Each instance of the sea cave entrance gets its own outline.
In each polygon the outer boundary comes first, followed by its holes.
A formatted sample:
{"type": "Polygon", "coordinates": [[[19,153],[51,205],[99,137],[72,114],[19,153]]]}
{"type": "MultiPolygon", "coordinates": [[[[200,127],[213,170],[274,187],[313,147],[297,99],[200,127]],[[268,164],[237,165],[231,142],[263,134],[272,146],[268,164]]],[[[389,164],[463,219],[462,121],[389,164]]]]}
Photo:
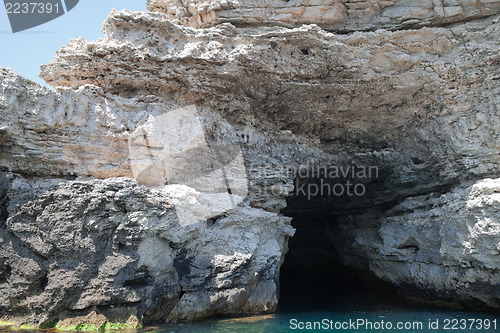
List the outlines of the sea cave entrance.
{"type": "MultiPolygon", "coordinates": [[[[378,177],[365,180],[364,187],[366,191],[361,195],[332,195],[332,193],[322,193],[311,196],[308,191],[296,192],[287,198],[287,207],[282,212],[293,219],[292,224],[296,231],[295,236],[289,240],[289,250],[280,271],[280,289],[279,310],[284,311],[309,310],[313,311],[332,310],[363,310],[386,304],[395,304],[398,300],[398,294],[394,286],[377,278],[368,268],[368,261],[353,246],[354,229],[361,223],[355,218],[360,215],[367,216],[380,214],[394,203],[388,202],[376,204],[377,193],[383,193],[384,182],[378,177]]],[[[294,184],[296,188],[303,182],[307,184],[325,184],[323,179],[305,179],[297,178],[294,184]]],[[[337,179],[329,183],[333,186],[339,183],[344,183],[350,179],[337,179]]],[[[369,227],[369,221],[361,221],[364,227],[369,227]]]]}

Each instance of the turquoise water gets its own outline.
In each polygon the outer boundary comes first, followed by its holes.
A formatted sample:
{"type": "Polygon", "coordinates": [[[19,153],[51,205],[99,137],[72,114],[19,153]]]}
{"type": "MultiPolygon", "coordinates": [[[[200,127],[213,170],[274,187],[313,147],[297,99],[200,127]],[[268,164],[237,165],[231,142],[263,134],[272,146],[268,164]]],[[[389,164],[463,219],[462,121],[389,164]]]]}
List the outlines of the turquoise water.
{"type": "MultiPolygon", "coordinates": [[[[127,331],[131,333],[263,333],[298,332],[340,332],[344,333],[389,332],[434,332],[463,333],[476,332],[487,333],[500,332],[500,314],[468,311],[461,311],[427,305],[417,304],[405,301],[387,292],[372,292],[361,288],[357,291],[330,293],[325,290],[321,291],[304,288],[296,288],[295,293],[287,292],[276,314],[241,318],[225,318],[205,320],[193,323],[175,324],[151,324],[138,331],[127,331]],[[321,326],[314,329],[305,325],[314,325],[315,322],[321,326]],[[399,330],[398,324],[404,325],[399,330]],[[404,324],[412,326],[405,328],[404,324]]],[[[11,333],[34,333],[34,331],[16,331],[0,328],[0,332],[11,333]]],[[[42,330],[37,333],[47,333],[42,330]]]]}
{"type": "Polygon", "coordinates": [[[245,319],[230,319],[210,320],[193,323],[179,324],[166,324],[155,327],[146,328],[145,331],[152,331],[164,333],[178,332],[179,333],[216,332],[220,333],[245,332],[255,333],[272,332],[392,332],[500,332],[500,316],[490,314],[471,312],[463,312],[439,310],[427,310],[387,308],[374,311],[328,311],[320,312],[316,311],[292,312],[279,312],[273,316],[252,317],[245,319]],[[323,328],[309,329],[305,326],[301,331],[298,325],[299,321],[303,323],[311,322],[311,326],[316,321],[321,323],[326,318],[328,322],[323,328]],[[364,320],[364,325],[347,327],[348,323],[359,319],[364,320]],[[401,322],[407,325],[411,325],[409,329],[398,329],[394,326],[401,322]],[[339,326],[335,327],[335,323],[339,324],[344,323],[344,329],[339,326]],[[462,329],[465,322],[468,328],[462,329]],[[431,320],[432,325],[429,329],[429,320],[431,320]],[[296,325],[293,320],[298,320],[296,325]],[[392,324],[390,329],[388,322],[392,324]],[[377,327],[376,325],[386,325],[377,327]]]}
{"type": "Polygon", "coordinates": [[[496,314],[480,312],[452,310],[433,306],[410,303],[388,294],[380,293],[371,293],[361,289],[359,293],[334,294],[320,293],[310,297],[299,295],[295,298],[289,295],[284,305],[279,308],[276,314],[272,315],[235,319],[215,319],[183,324],[163,324],[143,329],[145,332],[174,333],[200,333],[209,332],[226,333],[311,332],[437,332],[459,333],[480,332],[487,333],[500,332],[500,314],[496,314]],[[315,322],[319,322],[323,326],[308,326],[315,322]],[[398,325],[402,325],[400,330],[398,325]]]}

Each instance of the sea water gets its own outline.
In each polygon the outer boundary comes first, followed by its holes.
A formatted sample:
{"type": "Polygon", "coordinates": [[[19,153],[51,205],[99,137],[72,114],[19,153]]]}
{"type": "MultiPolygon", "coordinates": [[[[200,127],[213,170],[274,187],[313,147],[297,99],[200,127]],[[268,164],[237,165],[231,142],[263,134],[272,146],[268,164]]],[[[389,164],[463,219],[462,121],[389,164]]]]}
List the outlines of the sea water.
{"type": "Polygon", "coordinates": [[[146,328],[145,331],[166,333],[175,332],[184,333],[207,332],[249,332],[253,333],[274,332],[401,332],[500,332],[498,325],[500,321],[500,317],[490,314],[472,312],[398,309],[387,309],[373,312],[356,311],[316,312],[277,313],[271,316],[252,317],[239,319],[227,319],[209,320],[192,323],[178,324],[167,324],[146,328]],[[409,325],[405,328],[396,328],[397,324],[409,325]],[[335,324],[343,324],[344,328],[335,326],[335,324]],[[464,329],[461,323],[467,323],[464,329]],[[313,325],[317,323],[317,327],[307,325],[313,325]],[[496,329],[494,324],[496,320],[496,329]]]}
{"type": "Polygon", "coordinates": [[[348,294],[333,296],[325,293],[327,301],[319,295],[309,298],[297,297],[297,302],[287,300],[287,304],[280,306],[275,314],[242,318],[221,318],[181,324],[163,324],[144,328],[143,332],[174,333],[200,333],[204,332],[231,333],[248,332],[252,333],[297,332],[410,332],[438,332],[459,333],[480,332],[487,333],[500,332],[500,314],[481,312],[457,310],[433,305],[413,303],[392,297],[385,297],[379,293],[371,294],[348,294]]]}
{"type": "MultiPolygon", "coordinates": [[[[341,333],[394,332],[425,332],[470,333],[474,332],[487,333],[500,332],[500,313],[491,313],[475,311],[466,311],[426,304],[410,302],[385,292],[372,292],[362,288],[356,291],[350,290],[332,293],[325,289],[296,287],[294,292],[288,290],[281,300],[280,305],[275,314],[235,318],[219,318],[179,324],[152,323],[137,331],[133,330],[126,333],[264,333],[297,332],[337,332],[341,333]]],[[[13,333],[18,331],[0,328],[0,332],[13,333]]]]}

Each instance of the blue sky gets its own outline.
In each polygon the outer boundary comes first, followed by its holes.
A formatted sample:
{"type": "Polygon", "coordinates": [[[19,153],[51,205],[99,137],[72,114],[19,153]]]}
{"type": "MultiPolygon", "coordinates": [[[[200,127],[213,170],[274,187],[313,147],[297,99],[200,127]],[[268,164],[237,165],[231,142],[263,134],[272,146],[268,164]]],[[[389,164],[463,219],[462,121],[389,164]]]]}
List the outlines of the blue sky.
{"type": "Polygon", "coordinates": [[[3,2],[0,3],[0,66],[12,68],[15,72],[24,76],[29,79],[46,85],[44,81],[38,77],[40,64],[45,64],[54,58],[56,52],[72,38],[83,36],[86,40],[95,40],[103,36],[101,30],[102,24],[113,8],[140,11],[146,11],[146,0],[81,0],[75,8],[64,15],[52,21],[31,29],[13,34],[11,29],[3,2]]]}

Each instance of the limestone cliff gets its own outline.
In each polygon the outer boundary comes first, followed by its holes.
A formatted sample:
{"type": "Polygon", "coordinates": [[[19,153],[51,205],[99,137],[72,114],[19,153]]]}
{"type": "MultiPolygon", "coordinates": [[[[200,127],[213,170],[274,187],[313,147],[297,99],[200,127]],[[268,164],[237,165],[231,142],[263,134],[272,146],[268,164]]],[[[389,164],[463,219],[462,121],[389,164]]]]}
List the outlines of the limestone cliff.
{"type": "MultiPolygon", "coordinates": [[[[62,327],[78,323],[128,322],[131,326],[153,319],[190,320],[209,316],[272,312],[278,304],[280,269],[295,229],[311,225],[344,265],[372,273],[412,296],[473,306],[500,308],[500,294],[496,287],[500,280],[500,211],[499,22],[500,1],[182,1],[149,1],[150,12],[113,11],[103,26],[105,37],[96,41],[73,39],[39,73],[56,91],[33,85],[6,68],[0,71],[0,131],[3,205],[0,223],[0,314],[7,320],[38,326],[56,322],[62,327]],[[131,157],[131,143],[143,135],[141,146],[153,155],[166,148],[179,152],[187,146],[183,140],[162,144],[166,135],[153,123],[187,105],[195,105],[208,147],[174,159],[177,173],[187,175],[222,171],[227,186],[238,169],[229,163],[241,156],[248,191],[241,195],[223,185],[219,193],[209,193],[216,177],[204,178],[208,185],[191,180],[165,186],[163,159],[147,169],[147,180],[133,171],[151,156],[131,157]],[[314,176],[298,177],[291,171],[305,166],[310,170],[354,165],[377,167],[377,175],[363,180],[364,194],[359,196],[294,194],[299,180],[309,186],[319,181],[314,176]],[[224,204],[221,193],[239,199],[232,207],[206,217],[202,211],[224,204]],[[203,157],[214,147],[220,161],[204,166],[203,157]],[[182,204],[196,211],[191,216],[178,213],[182,204]],[[179,221],[185,215],[190,223],[179,221]]],[[[291,264],[311,269],[308,258],[299,249],[291,264]]],[[[321,250],[309,239],[310,253],[321,250]]],[[[325,179],[330,186],[346,179],[325,179]]]]}
{"type": "Polygon", "coordinates": [[[478,0],[425,0],[421,1],[403,0],[278,0],[225,0],[203,1],[189,0],[185,1],[175,0],[148,0],[148,8],[152,11],[166,13],[171,21],[194,27],[206,27],[221,23],[228,22],[238,26],[253,25],[259,26],[268,25],[273,26],[277,25],[290,27],[302,24],[316,24],[325,29],[340,32],[360,31],[382,29],[394,30],[430,26],[440,26],[489,16],[496,13],[500,8],[500,4],[496,1],[478,0]]]}

